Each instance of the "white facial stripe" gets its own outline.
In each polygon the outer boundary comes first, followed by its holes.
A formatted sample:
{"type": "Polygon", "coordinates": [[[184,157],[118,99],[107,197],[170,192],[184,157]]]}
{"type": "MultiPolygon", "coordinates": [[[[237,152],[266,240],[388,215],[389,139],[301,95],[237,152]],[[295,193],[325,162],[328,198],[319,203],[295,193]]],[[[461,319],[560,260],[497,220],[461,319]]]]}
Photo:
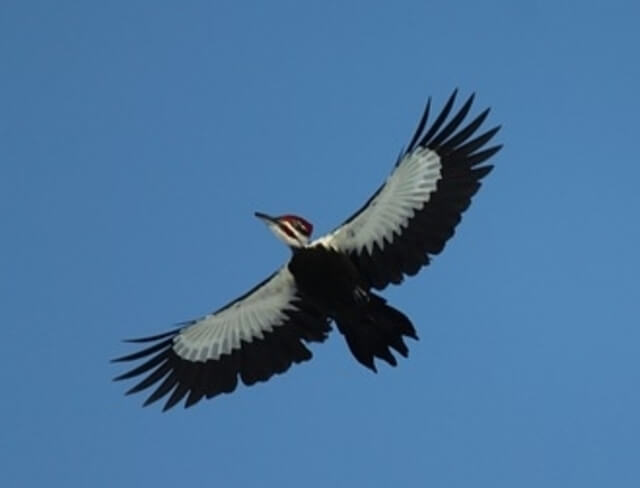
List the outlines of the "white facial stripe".
{"type": "Polygon", "coordinates": [[[305,236],[290,222],[289,221],[285,221],[285,223],[284,223],[289,230],[294,234],[298,240],[304,240],[305,236]]]}
{"type": "Polygon", "coordinates": [[[279,225],[274,224],[272,229],[276,234],[282,240],[288,245],[294,247],[301,247],[305,246],[308,242],[308,238],[294,227],[289,221],[285,221],[280,224],[286,227],[286,228],[293,236],[290,235],[282,229],[281,229],[279,225]]]}

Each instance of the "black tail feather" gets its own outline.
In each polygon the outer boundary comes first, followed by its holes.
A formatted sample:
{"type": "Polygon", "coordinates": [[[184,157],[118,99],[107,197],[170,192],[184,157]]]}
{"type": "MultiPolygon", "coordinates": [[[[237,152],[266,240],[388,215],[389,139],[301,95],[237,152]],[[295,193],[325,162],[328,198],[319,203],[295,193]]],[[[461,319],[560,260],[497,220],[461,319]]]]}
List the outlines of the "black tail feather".
{"type": "Polygon", "coordinates": [[[392,366],[396,366],[397,360],[390,350],[392,349],[404,357],[408,356],[408,348],[404,341],[404,337],[418,339],[414,326],[405,314],[387,304],[383,298],[371,293],[369,302],[355,313],[345,317],[341,317],[336,320],[339,330],[343,334],[352,353],[359,362],[375,372],[377,371],[374,361],[376,357],[385,361],[392,366]]]}

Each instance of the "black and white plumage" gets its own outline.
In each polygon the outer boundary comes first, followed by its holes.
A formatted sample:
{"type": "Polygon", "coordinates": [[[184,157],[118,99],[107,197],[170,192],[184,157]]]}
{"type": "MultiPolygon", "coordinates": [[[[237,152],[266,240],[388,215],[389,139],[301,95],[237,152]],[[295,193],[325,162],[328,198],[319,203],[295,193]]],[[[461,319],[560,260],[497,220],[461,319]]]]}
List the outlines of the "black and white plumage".
{"type": "Polygon", "coordinates": [[[146,348],[114,361],[143,360],[142,364],[116,378],[120,380],[144,376],[127,394],[155,387],[144,405],[152,403],[168,395],[164,408],[168,409],[186,397],[185,406],[235,389],[239,378],[247,386],[287,370],[292,365],[312,358],[305,343],[325,341],[331,328],[329,322],[334,321],[356,359],[375,371],[374,357],[396,365],[391,349],[405,357],[409,353],[403,337],[418,338],[411,321],[374,292],[416,273],[443,249],[484,178],[493,167],[482,164],[499,150],[502,146],[485,147],[500,127],[477,134],[489,112],[488,108],[465,125],[474,95],[449,119],[457,95],[454,91],[432,125],[428,125],[430,101],[411,141],[399,157],[391,174],[364,206],[334,231],[310,243],[312,225],[303,218],[292,215],[276,217],[255,213],[293,252],[288,263],[246,294],[215,312],[198,319],[181,324],[177,329],[161,335],[130,341],[149,344],[146,348]]]}

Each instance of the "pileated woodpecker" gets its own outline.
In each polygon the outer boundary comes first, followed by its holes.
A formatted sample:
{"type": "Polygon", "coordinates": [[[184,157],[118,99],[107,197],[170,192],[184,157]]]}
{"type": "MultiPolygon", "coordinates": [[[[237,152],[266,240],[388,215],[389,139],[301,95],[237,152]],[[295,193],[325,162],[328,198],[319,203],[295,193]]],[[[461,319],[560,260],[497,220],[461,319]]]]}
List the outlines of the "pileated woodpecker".
{"type": "Polygon", "coordinates": [[[204,398],[234,391],[239,377],[246,386],[265,380],[313,356],[304,343],[325,341],[331,329],[330,324],[333,320],[358,362],[375,371],[374,357],[396,366],[396,359],[390,349],[406,357],[409,353],[403,337],[417,338],[414,326],[404,314],[391,306],[373,290],[382,290],[390,283],[399,284],[405,276],[413,276],[443,249],[484,178],[492,170],[492,165],[481,165],[498,151],[502,146],[485,147],[501,127],[476,135],[490,110],[485,110],[466,125],[462,126],[474,99],[472,94],[452,118],[447,121],[457,95],[455,90],[431,126],[427,125],[430,101],[407,148],[399,156],[392,172],[386,181],[358,211],[332,232],[311,242],[312,224],[303,218],[293,215],[272,216],[255,212],[274,234],[291,248],[292,256],[288,263],[247,293],[213,313],[181,324],[178,328],[163,334],[130,341],[137,343],[151,343],[146,348],[113,361],[146,360],[141,364],[116,378],[122,380],[146,374],[127,394],[138,392],[155,385],[155,391],[146,399],[145,406],[169,395],[163,409],[169,409],[186,396],[185,408],[204,398]]]}

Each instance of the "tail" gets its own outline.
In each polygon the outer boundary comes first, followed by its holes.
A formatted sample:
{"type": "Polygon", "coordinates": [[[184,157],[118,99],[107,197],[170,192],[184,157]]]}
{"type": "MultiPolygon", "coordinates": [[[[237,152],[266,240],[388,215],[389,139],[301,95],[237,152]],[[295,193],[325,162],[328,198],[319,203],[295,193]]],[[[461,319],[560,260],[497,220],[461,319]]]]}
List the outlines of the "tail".
{"type": "Polygon", "coordinates": [[[394,367],[398,363],[389,348],[392,348],[404,357],[408,357],[408,348],[403,339],[403,335],[418,340],[414,326],[408,318],[400,311],[386,304],[386,300],[374,294],[369,294],[370,300],[353,314],[348,314],[336,320],[338,328],[344,336],[353,355],[360,363],[376,372],[374,357],[384,360],[394,367]]]}

